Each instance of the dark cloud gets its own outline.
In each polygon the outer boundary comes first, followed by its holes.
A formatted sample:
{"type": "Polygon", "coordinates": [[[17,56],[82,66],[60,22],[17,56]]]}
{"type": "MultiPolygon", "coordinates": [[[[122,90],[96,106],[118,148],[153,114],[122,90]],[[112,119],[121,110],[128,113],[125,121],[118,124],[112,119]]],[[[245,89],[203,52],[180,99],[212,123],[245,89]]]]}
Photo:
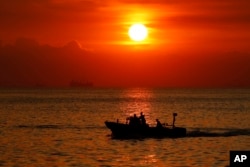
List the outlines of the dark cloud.
{"type": "Polygon", "coordinates": [[[90,72],[91,71],[88,66],[88,60],[92,54],[82,49],[76,41],[70,42],[63,47],[54,47],[47,45],[40,45],[36,40],[24,38],[19,38],[14,45],[8,45],[0,47],[0,86],[33,86],[37,85],[58,86],[67,86],[71,80],[88,80],[88,75],[86,71],[90,72]]]}
{"type": "Polygon", "coordinates": [[[138,57],[137,53],[133,53],[128,56],[116,55],[110,55],[103,53],[98,54],[89,52],[83,50],[77,41],[72,41],[62,47],[54,47],[47,45],[41,45],[34,39],[19,38],[14,45],[6,45],[0,47],[0,86],[34,86],[38,85],[51,86],[68,86],[71,80],[84,81],[93,81],[96,86],[147,86],[204,87],[250,87],[250,81],[249,77],[250,73],[250,54],[241,52],[229,52],[225,54],[214,54],[208,55],[204,52],[199,55],[167,55],[167,59],[163,56],[154,55],[153,59],[146,55],[138,57]]]}
{"type": "Polygon", "coordinates": [[[44,1],[36,0],[33,1],[29,0],[19,1],[0,1],[0,21],[1,19],[0,33],[3,43],[6,43],[7,40],[12,41],[21,36],[38,39],[40,41],[44,41],[48,42],[53,41],[68,41],[72,39],[78,39],[79,36],[81,36],[81,40],[90,40],[90,34],[94,34],[93,32],[89,33],[91,30],[99,31],[99,25],[105,23],[110,14],[104,11],[101,15],[99,9],[106,5],[105,1],[77,0],[70,1],[68,0],[48,0],[44,1]]]}
{"type": "Polygon", "coordinates": [[[0,18],[3,26],[21,25],[25,25],[26,27],[31,26],[36,27],[36,23],[42,25],[47,24],[47,25],[56,23],[64,21],[65,22],[73,22],[78,19],[85,16],[89,16],[97,10],[102,4],[98,3],[95,1],[86,1],[82,0],[76,1],[63,1],[47,0],[43,1],[37,0],[31,1],[33,0],[29,0],[19,1],[15,0],[13,1],[0,1],[0,18]]]}

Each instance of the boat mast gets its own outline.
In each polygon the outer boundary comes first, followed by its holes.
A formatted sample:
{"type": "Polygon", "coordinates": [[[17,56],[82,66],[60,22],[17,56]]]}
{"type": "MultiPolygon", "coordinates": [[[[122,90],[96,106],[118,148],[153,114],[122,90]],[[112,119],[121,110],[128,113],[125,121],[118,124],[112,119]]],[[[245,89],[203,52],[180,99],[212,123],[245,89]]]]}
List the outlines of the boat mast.
{"type": "Polygon", "coordinates": [[[175,118],[177,115],[177,113],[173,113],[173,122],[172,126],[174,129],[175,125],[174,126],[175,123],[175,118]]]}

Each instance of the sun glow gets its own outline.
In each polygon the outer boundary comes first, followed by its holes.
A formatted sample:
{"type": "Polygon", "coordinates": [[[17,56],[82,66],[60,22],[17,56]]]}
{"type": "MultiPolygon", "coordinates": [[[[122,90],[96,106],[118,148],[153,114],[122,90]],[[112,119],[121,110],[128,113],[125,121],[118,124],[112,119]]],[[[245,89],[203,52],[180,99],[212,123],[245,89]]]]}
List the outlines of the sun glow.
{"type": "Polygon", "coordinates": [[[128,34],[131,39],[137,42],[143,41],[145,38],[146,40],[146,38],[148,34],[147,28],[142,24],[133,24],[129,29],[128,34]]]}

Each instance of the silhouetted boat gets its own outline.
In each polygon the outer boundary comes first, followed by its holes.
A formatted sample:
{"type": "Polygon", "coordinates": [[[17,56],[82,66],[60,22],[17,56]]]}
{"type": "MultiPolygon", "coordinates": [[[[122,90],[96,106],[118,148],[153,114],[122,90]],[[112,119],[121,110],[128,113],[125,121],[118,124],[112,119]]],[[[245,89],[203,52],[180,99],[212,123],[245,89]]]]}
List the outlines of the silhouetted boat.
{"type": "Polygon", "coordinates": [[[174,118],[173,121],[173,125],[169,126],[155,127],[151,127],[147,125],[131,125],[127,123],[119,123],[118,121],[116,122],[105,121],[105,125],[111,130],[113,139],[114,138],[160,138],[168,137],[172,138],[181,137],[185,137],[186,135],[186,128],[180,127],[175,127],[174,125],[176,113],[173,114],[174,118]]]}

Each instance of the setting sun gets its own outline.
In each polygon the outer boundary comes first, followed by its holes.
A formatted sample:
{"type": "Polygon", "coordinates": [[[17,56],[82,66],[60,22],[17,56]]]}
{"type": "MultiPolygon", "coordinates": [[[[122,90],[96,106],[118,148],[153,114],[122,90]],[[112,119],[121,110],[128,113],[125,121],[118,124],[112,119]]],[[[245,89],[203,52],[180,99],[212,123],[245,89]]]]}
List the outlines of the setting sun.
{"type": "Polygon", "coordinates": [[[147,28],[142,24],[133,24],[129,29],[128,34],[131,39],[138,42],[143,40],[147,37],[148,33],[147,28]]]}

